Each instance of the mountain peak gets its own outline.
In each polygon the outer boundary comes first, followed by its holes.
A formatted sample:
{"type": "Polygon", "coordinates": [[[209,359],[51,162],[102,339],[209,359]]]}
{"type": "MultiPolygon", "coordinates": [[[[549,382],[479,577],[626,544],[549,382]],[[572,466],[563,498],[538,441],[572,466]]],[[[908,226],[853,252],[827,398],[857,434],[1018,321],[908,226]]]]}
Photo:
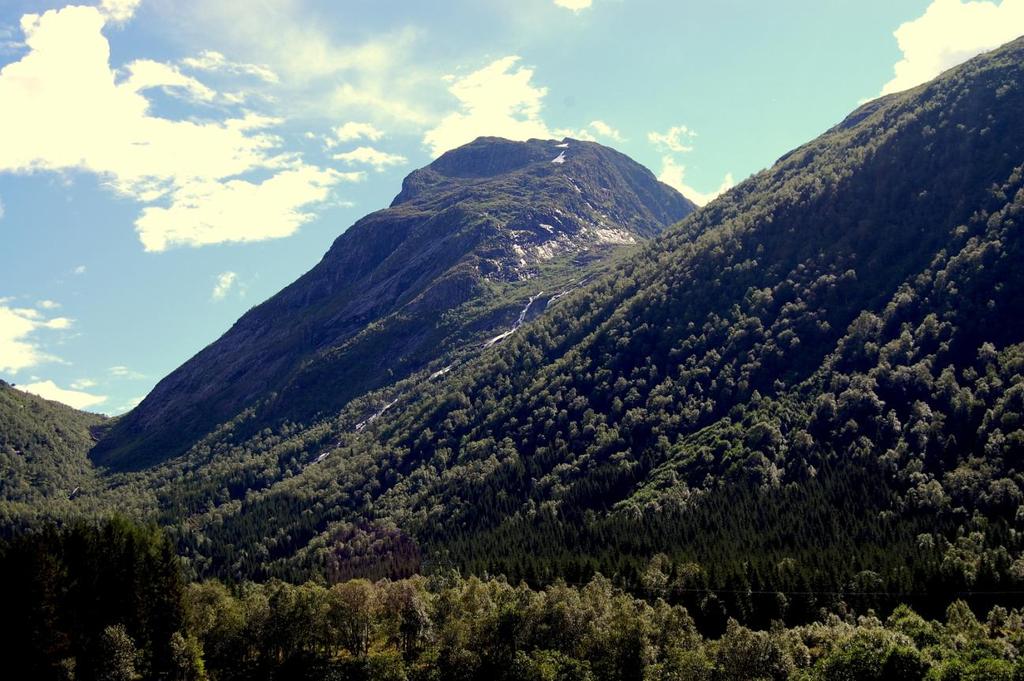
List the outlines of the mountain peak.
{"type": "Polygon", "coordinates": [[[562,241],[541,252],[541,258],[610,240],[627,243],[652,236],[694,209],[694,204],[663,183],[647,169],[617,151],[596,143],[572,139],[513,141],[496,137],[482,137],[449,151],[424,168],[415,171],[405,178],[402,190],[390,206],[435,209],[446,206],[478,206],[503,230],[536,232],[535,242],[562,241]]]}
{"type": "Polygon", "coordinates": [[[449,152],[405,178],[402,190],[389,207],[367,215],[341,234],[317,266],[272,298],[248,312],[223,336],[163,380],[135,410],[123,418],[93,453],[97,461],[120,467],[136,467],[181,451],[216,425],[232,419],[243,410],[285,392],[291,397],[278,399],[282,418],[300,418],[342,407],[348,400],[417,370],[471,339],[499,330],[522,308],[521,300],[496,298],[498,292],[512,286],[528,297],[538,293],[553,270],[578,281],[581,270],[616,247],[646,240],[693,211],[694,205],[627,156],[599,144],[569,139],[516,141],[483,136],[449,152]]]}
{"type": "Polygon", "coordinates": [[[559,153],[557,147],[566,141],[532,139],[527,141],[514,141],[500,137],[482,136],[460,147],[447,151],[423,169],[448,177],[466,177],[485,178],[518,170],[532,164],[553,160],[559,153]]]}

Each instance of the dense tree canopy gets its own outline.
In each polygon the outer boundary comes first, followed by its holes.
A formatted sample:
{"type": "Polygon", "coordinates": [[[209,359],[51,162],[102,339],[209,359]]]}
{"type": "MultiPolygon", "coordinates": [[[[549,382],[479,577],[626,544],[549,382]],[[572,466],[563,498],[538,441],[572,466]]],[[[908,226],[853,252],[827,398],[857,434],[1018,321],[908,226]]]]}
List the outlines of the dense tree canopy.
{"type": "Polygon", "coordinates": [[[500,579],[463,578],[451,570],[402,580],[287,583],[276,580],[229,585],[210,580],[185,585],[169,543],[156,531],[118,519],[46,530],[0,545],[0,576],[17,587],[5,602],[5,621],[19,623],[4,636],[4,669],[16,678],[107,680],[171,679],[175,681],[464,679],[633,681],[691,679],[739,680],[756,679],[1017,679],[1024,673],[1024,612],[996,605],[980,620],[964,601],[956,601],[932,620],[905,606],[857,615],[842,600],[822,610],[814,623],[787,628],[776,621],[763,630],[750,629],[729,617],[716,637],[704,637],[687,609],[664,600],[687,568],[677,570],[665,556],[656,556],[643,572],[648,597],[631,596],[600,575],[576,586],[560,579],[542,590],[500,579]]]}

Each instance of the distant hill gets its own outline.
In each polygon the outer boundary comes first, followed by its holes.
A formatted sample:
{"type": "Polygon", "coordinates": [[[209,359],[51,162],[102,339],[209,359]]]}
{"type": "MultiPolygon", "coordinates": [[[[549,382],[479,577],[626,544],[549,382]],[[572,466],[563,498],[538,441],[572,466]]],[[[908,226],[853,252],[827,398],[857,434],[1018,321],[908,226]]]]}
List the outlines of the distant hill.
{"type": "Polygon", "coordinates": [[[17,389],[0,380],[0,498],[16,504],[24,511],[45,500],[68,500],[84,488],[92,489],[98,482],[96,472],[88,457],[89,450],[95,445],[96,436],[108,421],[106,417],[79,411],[57,402],[49,401],[17,389]]]}

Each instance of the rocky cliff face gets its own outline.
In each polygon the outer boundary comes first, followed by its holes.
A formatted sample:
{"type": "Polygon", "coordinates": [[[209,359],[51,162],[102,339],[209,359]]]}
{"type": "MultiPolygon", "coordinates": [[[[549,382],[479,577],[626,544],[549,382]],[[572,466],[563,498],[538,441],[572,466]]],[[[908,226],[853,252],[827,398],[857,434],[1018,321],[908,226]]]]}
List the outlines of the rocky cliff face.
{"type": "Polygon", "coordinates": [[[390,207],[366,216],[343,233],[315,268],[275,296],[248,312],[227,333],[165,378],[141,404],[118,423],[93,452],[95,462],[115,468],[139,468],[181,452],[217,425],[258,404],[269,418],[302,418],[340,408],[350,399],[429,364],[443,347],[506,322],[521,301],[511,298],[506,306],[485,304],[512,290],[519,296],[534,295],[551,268],[574,266],[605,255],[616,247],[645,240],[692,211],[693,204],[624,155],[597,144],[573,140],[513,142],[497,138],[481,138],[410,174],[390,207]],[[471,310],[462,309],[471,302],[480,303],[471,310]]]}

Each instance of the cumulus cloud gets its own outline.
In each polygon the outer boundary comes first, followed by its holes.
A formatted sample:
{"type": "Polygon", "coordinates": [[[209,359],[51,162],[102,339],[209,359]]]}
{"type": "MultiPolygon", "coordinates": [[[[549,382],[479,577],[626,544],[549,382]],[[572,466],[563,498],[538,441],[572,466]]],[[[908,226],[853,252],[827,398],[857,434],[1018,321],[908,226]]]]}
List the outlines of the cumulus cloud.
{"type": "Polygon", "coordinates": [[[568,137],[586,141],[597,141],[601,139],[617,142],[623,142],[624,138],[619,131],[607,123],[601,120],[594,120],[582,128],[575,130],[568,128],[559,128],[554,131],[554,135],[560,137],[568,137]]]}
{"type": "Polygon", "coordinates": [[[599,120],[594,120],[588,126],[593,129],[598,136],[610,139],[616,141],[622,141],[623,137],[619,131],[603,121],[599,120]]]}
{"type": "Polygon", "coordinates": [[[201,71],[254,77],[269,84],[275,84],[281,82],[278,76],[272,69],[264,65],[243,63],[229,60],[220,52],[209,50],[204,50],[196,57],[190,57],[181,60],[181,64],[189,69],[201,71]]]}
{"type": "Polygon", "coordinates": [[[141,3],[141,0],[101,0],[99,11],[115,23],[122,23],[128,21],[133,17],[136,10],[141,3]]]}
{"type": "Polygon", "coordinates": [[[128,77],[120,81],[109,64],[110,45],[101,32],[108,20],[123,15],[130,3],[119,2],[104,9],[77,6],[22,16],[21,25],[29,52],[18,61],[5,65],[0,75],[0,172],[85,170],[101,176],[114,191],[147,204],[135,225],[146,250],[159,251],[173,245],[200,245],[232,241],[249,241],[286,236],[312,217],[307,207],[327,199],[333,185],[344,180],[345,175],[306,164],[295,155],[276,152],[281,140],[266,131],[281,121],[253,114],[221,121],[173,120],[152,115],[144,91],[153,87],[178,89],[197,99],[209,98],[213,92],[197,80],[169,66],[143,60],[128,65],[128,77]],[[259,183],[242,176],[256,172],[272,174],[259,183]],[[251,201],[267,214],[258,217],[244,202],[251,201]]]}
{"type": "Polygon", "coordinates": [[[666,132],[662,133],[654,131],[648,133],[648,140],[657,147],[664,151],[670,151],[680,153],[688,152],[693,150],[692,141],[698,134],[684,125],[670,127],[666,132]]]}
{"type": "Polygon", "coordinates": [[[382,171],[388,167],[406,164],[407,160],[404,156],[381,151],[369,146],[361,146],[350,151],[336,154],[332,157],[349,165],[359,164],[372,166],[377,172],[382,171]]]}
{"type": "Polygon", "coordinates": [[[48,299],[44,299],[37,302],[37,307],[41,309],[48,310],[53,310],[61,307],[60,303],[48,299]]]}
{"type": "Polygon", "coordinates": [[[697,137],[697,133],[685,125],[676,125],[663,132],[652,131],[648,133],[648,140],[654,147],[663,152],[658,180],[673,187],[700,207],[705,205],[724,192],[736,185],[731,173],[727,172],[718,188],[710,192],[700,192],[686,182],[686,166],[678,161],[673,154],[687,153],[693,151],[693,140],[697,137]]]}
{"type": "MultiPolygon", "coordinates": [[[[218,123],[201,123],[163,119],[148,115],[149,102],[135,89],[140,81],[116,84],[107,64],[109,46],[98,30],[103,26],[92,7],[74,7],[23,20],[32,51],[21,60],[0,69],[0,98],[5,104],[0,113],[0,169],[10,171],[83,169],[109,178],[111,186],[123,194],[147,200],[162,196],[173,184],[184,184],[197,177],[223,177],[241,173],[266,164],[265,154],[275,143],[270,136],[249,134],[255,129],[272,124],[272,120],[250,117],[218,123]]],[[[143,79],[151,86],[161,79],[143,79]]]]}
{"type": "Polygon", "coordinates": [[[216,282],[211,294],[212,299],[217,300],[221,300],[225,298],[235,283],[237,278],[237,273],[230,271],[221,272],[217,277],[216,282]]]}
{"type": "Polygon", "coordinates": [[[293,169],[278,172],[262,182],[235,179],[224,181],[197,179],[174,191],[170,205],[166,207],[146,207],[136,222],[137,233],[147,251],[161,251],[174,244],[198,246],[228,241],[245,242],[290,236],[301,226],[316,216],[302,208],[325,201],[336,184],[343,181],[360,181],[363,173],[344,173],[307,165],[301,165],[293,169]]]}
{"type": "Polygon", "coordinates": [[[83,378],[75,381],[70,384],[70,387],[75,390],[85,390],[97,386],[97,381],[87,378],[83,378]]]}
{"type": "Polygon", "coordinates": [[[554,5],[577,12],[577,13],[592,6],[592,0],[554,0],[554,5]]]}
{"type": "Polygon", "coordinates": [[[78,390],[61,388],[51,380],[45,380],[16,386],[19,390],[50,400],[57,401],[77,409],[85,409],[105,402],[108,397],[101,395],[95,395],[78,390]]]}
{"type": "Polygon", "coordinates": [[[533,138],[549,139],[554,135],[541,118],[542,101],[548,89],[532,85],[533,69],[518,64],[519,56],[507,56],[463,77],[446,76],[450,84],[448,89],[458,102],[458,109],[443,117],[435,127],[427,131],[422,140],[435,156],[466,143],[480,136],[491,135],[517,140],[533,138]]]}
{"type": "Polygon", "coordinates": [[[364,138],[371,141],[378,141],[383,137],[384,133],[373,125],[369,123],[361,122],[348,122],[333,129],[333,138],[329,138],[328,142],[328,146],[332,146],[337,144],[356,140],[364,138]]]}
{"type": "Polygon", "coordinates": [[[10,299],[0,299],[0,371],[9,372],[15,374],[24,369],[32,367],[47,361],[52,361],[57,359],[42,350],[37,337],[37,332],[41,330],[64,330],[70,328],[73,321],[65,317],[55,317],[47,320],[39,310],[31,308],[16,308],[8,306],[10,299]]]}
{"type": "Polygon", "coordinates": [[[141,92],[148,89],[159,88],[164,91],[173,94],[181,93],[195,100],[207,102],[213,101],[218,93],[194,78],[182,74],[177,67],[167,64],[145,59],[130,62],[125,69],[130,73],[124,86],[133,92],[141,92]]]}
{"type": "Polygon", "coordinates": [[[605,140],[619,142],[625,140],[619,130],[603,120],[596,119],[579,129],[549,127],[541,115],[544,99],[548,92],[547,88],[533,84],[534,69],[519,64],[520,57],[513,55],[496,60],[480,69],[463,76],[448,75],[444,78],[449,84],[448,90],[458,102],[457,109],[446,115],[424,135],[423,142],[435,156],[482,136],[496,136],[516,140],[569,137],[589,141],[605,140]]]}
{"type": "Polygon", "coordinates": [[[1002,45],[1024,33],[1024,0],[980,1],[946,0],[933,0],[922,16],[902,24],[894,33],[903,57],[894,65],[894,77],[883,86],[881,94],[889,94],[913,87],[931,79],[948,69],[980,53],[1002,45]]]}
{"type": "Polygon", "coordinates": [[[705,205],[721,194],[735,186],[734,178],[731,173],[727,173],[719,187],[712,192],[704,193],[697,190],[685,182],[686,167],[678,162],[670,155],[664,155],[662,159],[662,164],[658,179],[672,187],[699,206],[705,205]]]}

